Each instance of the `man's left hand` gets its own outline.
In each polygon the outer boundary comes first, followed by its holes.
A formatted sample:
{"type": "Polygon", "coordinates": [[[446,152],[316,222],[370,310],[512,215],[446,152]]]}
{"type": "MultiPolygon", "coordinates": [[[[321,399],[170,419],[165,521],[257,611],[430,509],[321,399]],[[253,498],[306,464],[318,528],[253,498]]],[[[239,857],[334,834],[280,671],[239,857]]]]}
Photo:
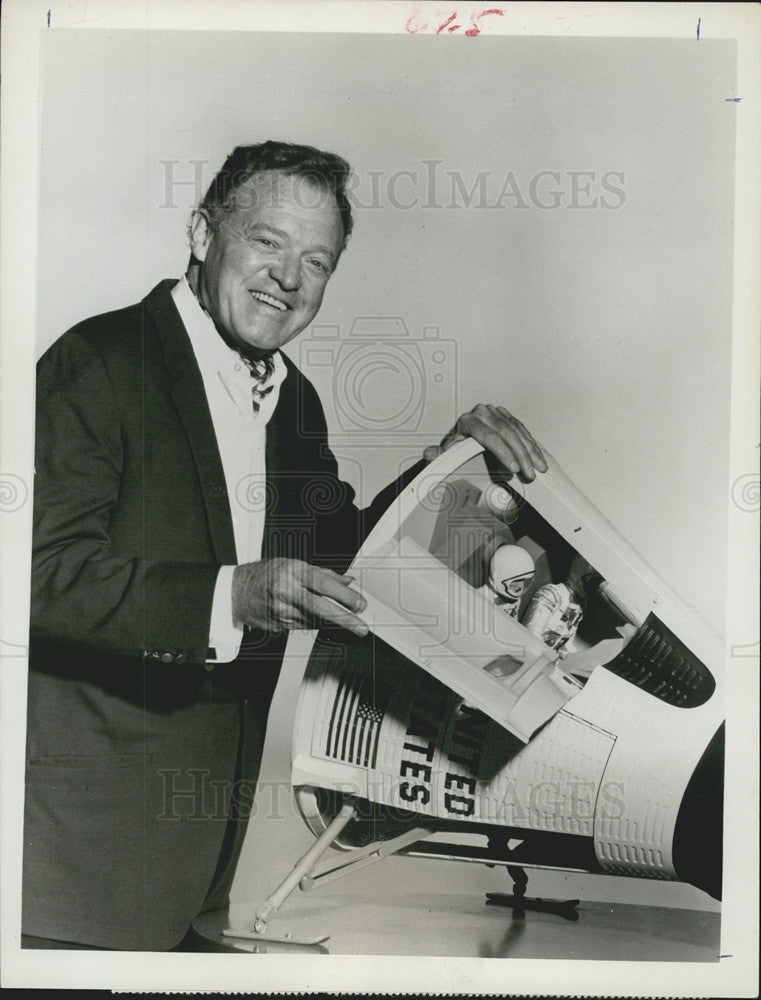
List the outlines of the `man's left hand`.
{"type": "Polygon", "coordinates": [[[540,448],[525,426],[504,407],[487,404],[479,404],[459,418],[454,428],[448,433],[439,446],[432,446],[424,450],[425,461],[431,461],[454,444],[468,437],[474,438],[508,470],[532,482],[537,472],[546,472],[548,467],[540,448]]]}

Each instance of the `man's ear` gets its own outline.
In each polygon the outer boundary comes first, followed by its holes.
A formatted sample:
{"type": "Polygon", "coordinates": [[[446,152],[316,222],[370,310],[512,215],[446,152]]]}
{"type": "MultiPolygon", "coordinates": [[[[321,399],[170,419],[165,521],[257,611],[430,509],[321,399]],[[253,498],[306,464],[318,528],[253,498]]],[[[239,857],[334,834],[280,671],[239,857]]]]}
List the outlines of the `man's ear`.
{"type": "Polygon", "coordinates": [[[202,210],[196,210],[192,216],[189,230],[190,238],[190,246],[193,256],[199,261],[203,261],[206,255],[212,235],[213,235],[210,223],[206,212],[202,210]]]}

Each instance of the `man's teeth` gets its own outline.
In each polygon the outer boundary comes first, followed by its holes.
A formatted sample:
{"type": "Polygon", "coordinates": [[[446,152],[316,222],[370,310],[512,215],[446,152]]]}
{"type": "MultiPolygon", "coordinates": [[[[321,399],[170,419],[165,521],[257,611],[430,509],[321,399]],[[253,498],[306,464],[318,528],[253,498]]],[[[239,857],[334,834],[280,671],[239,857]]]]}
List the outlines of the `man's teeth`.
{"type": "Polygon", "coordinates": [[[264,293],[256,291],[251,291],[250,293],[254,299],[274,307],[282,311],[286,311],[287,307],[284,303],[264,293]]]}

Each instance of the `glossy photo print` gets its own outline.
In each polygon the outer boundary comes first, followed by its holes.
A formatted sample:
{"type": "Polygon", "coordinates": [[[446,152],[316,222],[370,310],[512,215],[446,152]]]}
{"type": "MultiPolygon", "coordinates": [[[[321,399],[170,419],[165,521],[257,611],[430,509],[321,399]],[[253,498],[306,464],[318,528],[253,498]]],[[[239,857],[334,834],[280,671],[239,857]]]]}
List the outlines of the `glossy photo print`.
{"type": "Polygon", "coordinates": [[[441,5],[437,3],[99,3],[35,10],[13,1],[4,20],[2,397],[3,985],[27,987],[318,993],[600,995],[755,996],[755,903],[757,612],[758,129],[758,10],[744,5],[441,5]]]}

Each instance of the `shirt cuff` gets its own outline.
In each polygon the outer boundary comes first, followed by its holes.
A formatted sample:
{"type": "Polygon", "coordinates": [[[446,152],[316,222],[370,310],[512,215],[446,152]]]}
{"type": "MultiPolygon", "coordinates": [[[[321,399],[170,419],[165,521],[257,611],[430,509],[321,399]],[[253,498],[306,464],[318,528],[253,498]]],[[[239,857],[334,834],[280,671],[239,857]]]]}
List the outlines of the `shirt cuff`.
{"type": "Polygon", "coordinates": [[[214,591],[210,625],[209,648],[206,663],[225,663],[234,660],[238,655],[243,635],[243,625],[233,622],[232,599],[232,585],[234,566],[222,566],[219,570],[214,591]]]}

